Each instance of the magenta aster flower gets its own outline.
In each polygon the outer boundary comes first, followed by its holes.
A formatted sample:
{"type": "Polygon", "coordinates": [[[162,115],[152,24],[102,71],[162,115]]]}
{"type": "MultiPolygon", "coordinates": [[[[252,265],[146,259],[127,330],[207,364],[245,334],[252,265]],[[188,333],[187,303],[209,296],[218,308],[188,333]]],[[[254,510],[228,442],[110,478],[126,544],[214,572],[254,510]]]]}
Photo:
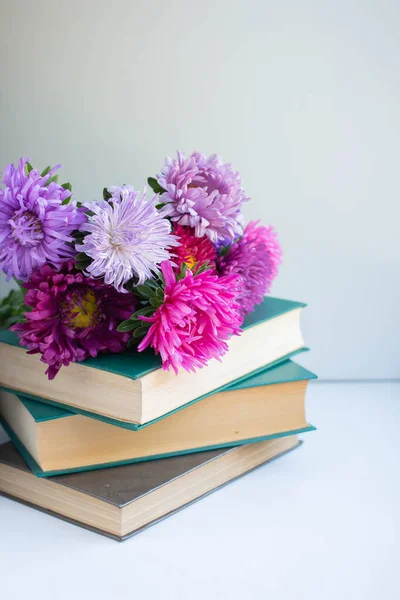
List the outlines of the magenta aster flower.
{"type": "Polygon", "coordinates": [[[182,153],[178,152],[177,160],[167,157],[161,174],[156,177],[160,186],[167,191],[160,196],[160,202],[166,203],[165,212],[174,221],[181,225],[194,228],[196,237],[208,236],[212,242],[227,238],[231,240],[242,234],[244,221],[240,210],[244,202],[248,200],[242,187],[239,173],[233,170],[230,164],[223,164],[218,156],[214,155],[207,157],[203,154],[196,152],[187,158],[182,153]]]}
{"type": "Polygon", "coordinates": [[[191,269],[197,268],[207,263],[209,264],[211,269],[215,272],[217,255],[216,249],[209,239],[205,236],[201,238],[195,237],[193,229],[180,226],[175,224],[173,231],[176,236],[178,237],[180,245],[175,249],[175,256],[174,261],[179,268],[184,263],[191,269]]]}
{"type": "Polygon", "coordinates": [[[258,222],[250,222],[246,227],[243,236],[236,242],[232,244],[227,254],[218,258],[218,266],[221,274],[225,276],[233,274],[240,275],[243,281],[243,288],[237,299],[244,315],[253,311],[255,306],[263,301],[265,293],[269,292],[273,281],[277,274],[282,257],[282,251],[273,227],[258,226],[258,222]]]}
{"type": "Polygon", "coordinates": [[[29,170],[27,161],[21,158],[16,169],[13,164],[7,166],[4,173],[4,187],[0,189],[0,267],[6,274],[8,279],[13,276],[27,282],[33,270],[47,263],[58,269],[63,262],[74,256],[71,233],[86,220],[84,213],[78,209],[73,200],[63,206],[63,201],[70,197],[71,192],[65,189],[54,181],[48,182],[60,165],[55,167],[42,177],[36,169],[29,170]]]}
{"type": "Polygon", "coordinates": [[[31,280],[23,286],[28,290],[25,297],[25,304],[33,309],[26,314],[26,322],[14,325],[11,329],[17,332],[20,338],[20,345],[28,347],[28,352],[32,354],[38,353],[42,354],[41,361],[49,365],[46,372],[50,380],[54,378],[62,365],[82,361],[89,356],[94,357],[99,353],[108,352],[116,353],[125,350],[130,334],[117,332],[117,325],[130,317],[135,308],[134,298],[129,294],[120,294],[112,286],[105,286],[102,282],[87,278],[80,272],[75,272],[74,263],[70,261],[64,265],[59,273],[46,264],[32,274],[31,280]]]}
{"type": "Polygon", "coordinates": [[[175,236],[171,235],[171,224],[156,207],[158,196],[147,202],[145,192],[140,194],[128,185],[109,190],[112,195],[109,201],[90,202],[87,207],[93,213],[81,228],[82,232],[88,232],[81,245],[77,245],[76,249],[92,258],[92,262],[87,268],[87,273],[95,278],[104,277],[105,284],[112,284],[119,292],[126,292],[124,285],[135,276],[141,284],[158,272],[158,265],[165,260],[170,258],[170,249],[178,244],[175,236]]]}
{"type": "Polygon", "coordinates": [[[241,331],[240,326],[243,320],[236,298],[240,290],[240,278],[235,275],[220,277],[207,271],[194,276],[189,269],[183,279],[177,280],[171,262],[167,261],[160,265],[165,280],[164,301],[151,317],[141,316],[140,319],[151,324],[147,334],[138,346],[140,352],[150,345],[161,357],[164,369],[173,368],[176,374],[181,366],[189,372],[205,366],[212,357],[218,359],[228,351],[227,340],[233,335],[239,335],[241,331]]]}

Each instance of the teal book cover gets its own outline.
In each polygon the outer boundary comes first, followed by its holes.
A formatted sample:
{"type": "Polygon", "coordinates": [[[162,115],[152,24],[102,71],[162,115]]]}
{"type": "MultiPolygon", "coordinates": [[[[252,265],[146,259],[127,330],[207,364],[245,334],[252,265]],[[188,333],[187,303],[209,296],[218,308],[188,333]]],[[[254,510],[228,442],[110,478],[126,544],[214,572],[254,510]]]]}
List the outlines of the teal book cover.
{"type": "MultiPolygon", "coordinates": [[[[289,359],[303,352],[308,351],[308,348],[303,348],[295,352],[291,353],[272,363],[263,369],[259,369],[226,385],[216,389],[210,393],[199,397],[173,410],[166,413],[160,417],[143,424],[132,423],[118,420],[104,415],[75,407],[65,405],[56,401],[39,397],[32,394],[24,393],[24,399],[34,401],[62,411],[78,414],[98,420],[115,426],[134,431],[139,431],[179,411],[183,410],[193,404],[202,400],[209,395],[234,389],[241,384],[245,387],[250,384],[253,379],[256,375],[260,375],[281,365],[289,361],[289,359]]],[[[0,389],[19,395],[15,390],[0,385],[0,389]]]]}
{"type": "MultiPolygon", "coordinates": [[[[151,351],[147,351],[140,353],[133,350],[118,354],[107,354],[99,355],[95,358],[89,358],[79,364],[119,375],[135,380],[144,376],[161,367],[161,359],[151,351]]],[[[257,306],[253,312],[245,318],[242,329],[246,330],[293,310],[300,308],[304,308],[306,304],[299,302],[276,298],[267,296],[263,303],[257,306]]],[[[18,346],[18,337],[15,333],[8,330],[0,330],[0,343],[4,343],[12,346],[18,346]]]]}
{"type": "MultiPolygon", "coordinates": [[[[93,359],[88,359],[78,364],[123,376],[133,380],[138,379],[160,368],[161,364],[159,357],[150,352],[138,353],[134,351],[128,351],[121,354],[112,354],[100,355],[93,359]]],[[[259,368],[194,399],[156,418],[140,424],[134,422],[121,420],[77,407],[67,406],[70,411],[131,430],[140,430],[200,400],[211,394],[225,390],[250,378],[266,369],[272,368],[303,351],[307,352],[308,348],[302,347],[264,366],[259,368]]],[[[247,316],[243,325],[244,331],[294,310],[305,307],[305,303],[270,297],[266,297],[263,303],[256,307],[253,313],[247,316]]],[[[50,399],[41,397],[24,391],[24,397],[58,407],[65,408],[66,404],[50,399]]],[[[14,346],[18,346],[18,337],[12,332],[2,330],[0,334],[0,342],[14,346]]],[[[13,389],[1,384],[0,379],[0,387],[13,393],[13,389]]]]}
{"type": "MultiPolygon", "coordinates": [[[[97,469],[151,460],[221,448],[230,447],[307,432],[316,429],[312,425],[279,433],[252,438],[233,440],[227,443],[204,446],[196,448],[189,448],[180,451],[135,458],[116,462],[108,462],[71,469],[44,471],[31,455],[22,442],[8,424],[2,421],[3,425],[17,449],[33,472],[39,477],[49,477],[67,473],[97,469]]],[[[256,387],[261,387],[299,381],[306,381],[317,378],[315,374],[288,359],[287,361],[274,368],[267,369],[231,387],[230,390],[250,389],[256,387]]],[[[32,400],[22,396],[18,397],[36,423],[44,423],[55,420],[73,418],[77,414],[62,407],[58,407],[32,400]]]]}

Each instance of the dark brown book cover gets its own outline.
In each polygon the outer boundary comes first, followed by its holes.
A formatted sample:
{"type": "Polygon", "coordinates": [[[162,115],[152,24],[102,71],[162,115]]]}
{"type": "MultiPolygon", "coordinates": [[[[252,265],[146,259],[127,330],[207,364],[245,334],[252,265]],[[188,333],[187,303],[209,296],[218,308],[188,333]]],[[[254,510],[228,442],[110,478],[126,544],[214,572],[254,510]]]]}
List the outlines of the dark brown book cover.
{"type": "MultiPolygon", "coordinates": [[[[50,481],[111,505],[121,510],[129,505],[160,488],[189,473],[209,463],[215,461],[217,469],[218,458],[231,453],[237,452],[241,448],[234,447],[183,455],[141,463],[137,463],[101,470],[88,471],[53,477],[50,481]]],[[[28,505],[47,513],[120,541],[129,537],[160,520],[172,514],[244,474],[229,479],[222,484],[193,500],[171,511],[124,536],[118,536],[75,520],[32,503],[25,499],[20,499],[1,487],[1,464],[14,469],[29,473],[36,482],[44,483],[48,481],[35,477],[11,443],[0,445],[0,494],[28,505]]],[[[299,446],[301,442],[296,439],[294,445],[276,454],[273,459],[299,446]]]]}

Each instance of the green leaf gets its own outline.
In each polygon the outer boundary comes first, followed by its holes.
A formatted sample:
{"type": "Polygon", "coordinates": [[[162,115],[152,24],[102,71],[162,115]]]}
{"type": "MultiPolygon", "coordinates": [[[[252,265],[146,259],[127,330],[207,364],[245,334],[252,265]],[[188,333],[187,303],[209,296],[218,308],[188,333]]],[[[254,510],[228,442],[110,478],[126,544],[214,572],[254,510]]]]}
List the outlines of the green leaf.
{"type": "Polygon", "coordinates": [[[151,288],[155,289],[159,287],[158,282],[156,280],[152,279],[148,279],[147,281],[146,279],[145,285],[151,288]]]}
{"type": "Polygon", "coordinates": [[[88,256],[83,252],[79,252],[75,257],[76,263],[75,267],[79,270],[86,270],[88,266],[92,263],[92,258],[88,256]]]}
{"type": "Polygon", "coordinates": [[[151,306],[157,308],[163,303],[157,298],[151,298],[150,301],[151,306]]]}
{"type": "Polygon", "coordinates": [[[139,338],[143,337],[147,334],[149,327],[147,326],[143,326],[136,328],[134,332],[133,333],[133,338],[139,338]]]}
{"type": "Polygon", "coordinates": [[[156,297],[162,301],[164,300],[164,290],[161,288],[157,288],[156,291],[156,297]]]}
{"type": "Polygon", "coordinates": [[[121,332],[128,332],[133,330],[136,326],[135,322],[134,322],[129,319],[120,323],[120,324],[117,328],[118,331],[121,332]]]}
{"type": "Polygon", "coordinates": [[[0,319],[8,318],[12,313],[12,309],[11,306],[7,305],[5,306],[0,306],[0,319]]]}
{"type": "Polygon", "coordinates": [[[211,267],[211,263],[210,265],[209,261],[207,261],[201,265],[196,269],[193,270],[193,274],[194,276],[204,272],[210,269],[211,267]]]}
{"type": "Polygon", "coordinates": [[[86,235],[88,235],[88,232],[81,232],[77,230],[74,230],[71,234],[75,241],[75,243],[82,243],[86,235]]]}
{"type": "Polygon", "coordinates": [[[127,343],[127,348],[129,349],[135,346],[137,346],[140,340],[136,339],[138,338],[131,337],[127,343]]]}
{"type": "Polygon", "coordinates": [[[166,192],[166,190],[160,186],[158,182],[155,178],[151,177],[149,177],[147,181],[148,181],[148,184],[151,188],[156,194],[161,194],[166,192]]]}
{"type": "Polygon", "coordinates": [[[76,263],[75,266],[76,269],[82,271],[86,271],[87,269],[90,265],[92,261],[90,259],[89,261],[76,263]]]}
{"type": "Polygon", "coordinates": [[[145,298],[150,300],[154,297],[155,293],[153,289],[152,289],[148,286],[144,284],[136,285],[136,289],[137,293],[145,298]]]}
{"type": "Polygon", "coordinates": [[[103,188],[103,198],[106,202],[107,201],[112,197],[112,195],[108,190],[107,188],[103,188]]]}
{"type": "Polygon", "coordinates": [[[14,307],[20,305],[24,300],[25,295],[25,291],[22,287],[17,290],[13,289],[9,293],[5,298],[3,298],[0,304],[2,306],[9,306],[14,307]]]}
{"type": "Polygon", "coordinates": [[[71,183],[68,182],[63,184],[62,183],[61,187],[72,192],[72,187],[71,183]]]}
{"type": "Polygon", "coordinates": [[[71,196],[63,200],[63,203],[62,201],[61,205],[65,205],[69,204],[70,200],[71,200],[71,196]]]}
{"type": "Polygon", "coordinates": [[[219,252],[219,256],[223,257],[223,256],[227,255],[231,247],[231,243],[228,244],[228,245],[221,248],[219,252]]]}
{"type": "Polygon", "coordinates": [[[179,280],[183,279],[185,277],[188,267],[187,263],[183,262],[181,265],[180,271],[177,278],[179,280]]]}
{"type": "Polygon", "coordinates": [[[31,164],[28,161],[25,165],[25,170],[27,175],[29,175],[29,174],[33,168],[31,164]]]}
{"type": "Polygon", "coordinates": [[[24,322],[24,320],[14,315],[12,315],[7,318],[3,319],[0,319],[0,325],[2,329],[8,329],[13,325],[19,322],[24,322]]]}
{"type": "Polygon", "coordinates": [[[147,306],[135,312],[131,317],[131,319],[139,320],[139,317],[142,316],[148,316],[153,314],[154,312],[154,307],[150,306],[147,306]]]}
{"type": "Polygon", "coordinates": [[[41,172],[40,176],[43,177],[44,177],[51,171],[51,167],[49,166],[48,166],[41,172]]]}
{"type": "Polygon", "coordinates": [[[55,175],[51,177],[47,180],[45,185],[48,186],[53,182],[57,182],[58,180],[58,175],[55,175]]]}
{"type": "Polygon", "coordinates": [[[0,328],[6,329],[17,322],[22,321],[24,317],[24,314],[30,310],[30,308],[24,305],[25,290],[21,288],[17,290],[11,290],[7,296],[0,301],[0,328]]]}
{"type": "Polygon", "coordinates": [[[82,252],[79,253],[75,255],[75,260],[78,262],[90,260],[90,258],[86,253],[82,252]]]}

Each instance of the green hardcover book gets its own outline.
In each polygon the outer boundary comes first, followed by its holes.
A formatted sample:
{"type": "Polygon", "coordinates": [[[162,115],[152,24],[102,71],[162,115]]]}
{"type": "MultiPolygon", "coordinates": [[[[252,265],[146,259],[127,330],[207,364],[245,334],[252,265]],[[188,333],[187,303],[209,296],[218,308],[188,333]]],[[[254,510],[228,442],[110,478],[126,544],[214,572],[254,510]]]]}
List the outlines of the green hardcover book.
{"type": "Polygon", "coordinates": [[[308,381],[317,376],[290,360],[276,367],[266,370],[231,387],[227,390],[211,395],[139,431],[131,431],[56,407],[28,399],[4,391],[0,392],[0,419],[14,443],[34,473],[41,478],[58,474],[109,467],[119,464],[145,461],[219,448],[236,446],[305,432],[314,429],[305,418],[305,395],[308,381]]]}
{"type": "Polygon", "coordinates": [[[303,350],[304,346],[300,328],[300,313],[305,304],[270,297],[266,297],[264,302],[244,321],[242,336],[235,336],[229,341],[230,349],[220,362],[212,360],[208,366],[192,374],[182,370],[177,377],[174,372],[162,370],[160,359],[151,352],[128,352],[116,355],[107,354],[62,368],[54,380],[49,381],[44,373],[46,366],[40,360],[38,355],[28,355],[24,349],[19,347],[17,336],[9,331],[0,331],[0,388],[17,391],[29,398],[66,405],[81,413],[102,419],[112,420],[116,424],[134,429],[153,422],[191,402],[228,387],[232,383],[284,360],[303,350]]]}
{"type": "Polygon", "coordinates": [[[52,515],[115,539],[121,541],[185,507],[250,471],[299,446],[297,435],[283,438],[241,446],[179,456],[163,460],[121,466],[101,471],[93,471],[59,476],[51,479],[36,478],[30,471],[10,442],[0,446],[0,494],[4,495],[52,515]]]}

